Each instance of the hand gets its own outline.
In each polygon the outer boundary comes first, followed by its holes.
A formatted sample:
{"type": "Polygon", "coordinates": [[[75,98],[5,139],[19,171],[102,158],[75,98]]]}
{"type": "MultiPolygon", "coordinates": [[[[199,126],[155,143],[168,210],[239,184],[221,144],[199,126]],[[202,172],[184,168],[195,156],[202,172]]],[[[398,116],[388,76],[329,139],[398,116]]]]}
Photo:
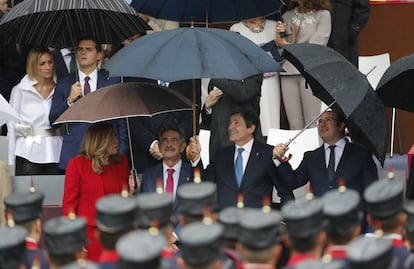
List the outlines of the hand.
{"type": "Polygon", "coordinates": [[[277,145],[273,148],[273,157],[274,157],[278,159],[282,159],[286,153],[289,149],[289,147],[282,143],[281,143],[277,145]]]}
{"type": "Polygon", "coordinates": [[[210,108],[214,106],[221,98],[223,94],[223,91],[216,87],[214,87],[212,91],[211,90],[207,97],[205,103],[206,108],[210,108]]]}
{"type": "Polygon", "coordinates": [[[69,103],[73,103],[77,101],[82,95],[82,90],[80,82],[76,82],[71,86],[71,90],[67,100],[69,103]]]}
{"type": "Polygon", "coordinates": [[[286,30],[287,24],[281,21],[277,21],[276,24],[276,33],[286,32],[286,30]]]}
{"type": "Polygon", "coordinates": [[[132,174],[132,170],[131,172],[128,179],[129,190],[129,194],[132,195],[134,194],[136,190],[135,188],[135,184],[134,175],[132,174]]]}
{"type": "Polygon", "coordinates": [[[194,162],[200,158],[201,148],[200,141],[199,143],[199,138],[196,136],[190,138],[190,142],[186,149],[186,152],[188,159],[194,162]]]}
{"type": "Polygon", "coordinates": [[[164,157],[163,156],[159,149],[159,143],[157,142],[153,144],[149,151],[150,151],[151,156],[158,160],[160,160],[164,157]]]}

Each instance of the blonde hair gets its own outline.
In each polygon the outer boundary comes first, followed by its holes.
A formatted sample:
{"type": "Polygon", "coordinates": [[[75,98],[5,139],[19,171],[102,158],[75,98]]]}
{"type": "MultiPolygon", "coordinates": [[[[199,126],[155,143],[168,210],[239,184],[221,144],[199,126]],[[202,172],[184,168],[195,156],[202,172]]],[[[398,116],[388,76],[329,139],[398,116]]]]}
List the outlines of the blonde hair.
{"type": "MultiPolygon", "coordinates": [[[[45,47],[35,47],[30,50],[30,51],[28,55],[26,66],[26,72],[30,79],[34,80],[37,78],[38,74],[38,68],[41,56],[46,53],[50,55],[53,61],[53,56],[49,49],[45,47]]],[[[55,69],[53,65],[53,73],[55,76],[55,69]]]]}
{"type": "MultiPolygon", "coordinates": [[[[113,125],[108,123],[98,123],[90,126],[87,131],[84,138],[83,143],[81,147],[80,154],[92,160],[92,168],[95,173],[100,174],[103,172],[103,167],[106,154],[108,146],[112,143],[113,139],[116,138],[116,134],[115,129],[113,125]]],[[[119,162],[120,158],[119,154],[109,155],[109,163],[115,163],[119,162]]]]}

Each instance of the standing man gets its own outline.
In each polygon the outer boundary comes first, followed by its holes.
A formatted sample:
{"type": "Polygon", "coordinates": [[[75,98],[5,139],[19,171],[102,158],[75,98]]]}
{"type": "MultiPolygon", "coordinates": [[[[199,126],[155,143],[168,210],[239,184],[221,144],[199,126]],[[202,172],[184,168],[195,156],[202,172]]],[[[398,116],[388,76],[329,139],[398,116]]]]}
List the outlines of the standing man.
{"type": "MultiPolygon", "coordinates": [[[[120,78],[109,78],[108,73],[102,70],[98,70],[97,66],[102,56],[101,47],[94,38],[90,37],[81,38],[76,49],[76,56],[78,64],[78,72],[72,73],[58,81],[53,98],[49,118],[51,124],[68,108],[81,97],[100,88],[120,82],[120,78]]],[[[62,149],[60,159],[59,168],[65,170],[69,159],[77,155],[81,145],[84,136],[90,124],[86,123],[69,123],[65,125],[62,149]]],[[[115,120],[114,122],[118,138],[120,142],[119,150],[121,154],[128,154],[128,140],[125,120],[115,120]]]]}
{"type": "MultiPolygon", "coordinates": [[[[344,119],[336,112],[332,111],[328,111],[323,113],[318,121],[318,132],[320,137],[324,142],[322,146],[312,151],[305,152],[302,162],[296,170],[293,170],[288,162],[277,163],[279,176],[293,189],[300,187],[310,182],[314,194],[319,197],[329,190],[338,188],[338,181],[342,178],[346,187],[358,191],[361,197],[365,188],[378,178],[377,168],[372,158],[372,154],[368,150],[350,142],[345,136],[345,124],[344,119]]],[[[273,154],[275,158],[281,160],[289,148],[284,144],[279,144],[274,147],[273,154]]]]}
{"type": "Polygon", "coordinates": [[[370,10],[369,0],[331,0],[332,10],[332,28],[328,46],[339,52],[354,65],[358,68],[358,38],[360,33],[368,21],[370,10]]]}
{"type": "MultiPolygon", "coordinates": [[[[346,187],[357,191],[361,197],[366,187],[378,179],[377,169],[370,152],[366,149],[350,142],[345,136],[345,123],[343,118],[335,111],[327,111],[323,113],[318,121],[318,132],[320,137],[324,142],[322,146],[312,151],[305,152],[303,159],[298,168],[294,171],[288,162],[283,162],[282,159],[289,148],[284,144],[279,144],[274,147],[273,153],[277,167],[278,165],[277,173],[282,180],[293,190],[310,182],[312,191],[316,196],[320,197],[328,191],[339,187],[339,179],[343,179],[346,187]]],[[[361,204],[361,209],[365,212],[365,206],[361,204]]],[[[362,232],[365,232],[365,227],[361,226],[362,232]]]]}
{"type": "MultiPolygon", "coordinates": [[[[263,75],[261,74],[256,76],[250,77],[243,80],[215,79],[210,80],[208,88],[209,93],[207,97],[201,113],[202,117],[202,124],[204,128],[210,129],[211,133],[209,148],[210,159],[214,157],[215,153],[220,149],[224,147],[233,144],[228,139],[228,133],[227,129],[228,125],[228,121],[232,109],[239,106],[243,106],[253,111],[258,115],[260,115],[260,106],[261,88],[263,80],[263,75]]],[[[263,139],[260,124],[257,126],[256,137],[258,139],[263,139]]]]}
{"type": "Polygon", "coordinates": [[[248,109],[241,107],[233,110],[230,114],[230,122],[228,126],[228,135],[232,145],[219,150],[206,169],[207,180],[216,182],[217,186],[219,207],[223,208],[237,205],[238,195],[243,193],[245,207],[262,207],[263,198],[272,196],[273,187],[276,187],[278,193],[281,198],[283,203],[294,198],[292,191],[277,177],[276,172],[277,168],[273,162],[272,157],[272,147],[261,142],[254,138],[258,125],[258,115],[248,109]]]}

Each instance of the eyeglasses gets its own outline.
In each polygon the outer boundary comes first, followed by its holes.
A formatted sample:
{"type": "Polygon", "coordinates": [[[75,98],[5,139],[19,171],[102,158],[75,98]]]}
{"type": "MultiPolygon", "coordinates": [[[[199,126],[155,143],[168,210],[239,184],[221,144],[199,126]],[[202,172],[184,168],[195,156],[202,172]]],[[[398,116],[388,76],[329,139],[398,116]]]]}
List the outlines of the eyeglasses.
{"type": "Polygon", "coordinates": [[[318,119],[317,124],[319,125],[323,123],[328,123],[333,121],[337,121],[337,120],[336,118],[328,117],[324,119],[321,119],[323,118],[318,119]]]}

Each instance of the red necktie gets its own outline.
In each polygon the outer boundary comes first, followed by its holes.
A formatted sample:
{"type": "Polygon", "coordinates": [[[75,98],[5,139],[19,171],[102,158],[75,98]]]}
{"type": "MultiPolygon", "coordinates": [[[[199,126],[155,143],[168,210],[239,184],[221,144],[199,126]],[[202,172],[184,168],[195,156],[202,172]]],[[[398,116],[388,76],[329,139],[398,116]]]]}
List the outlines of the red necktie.
{"type": "Polygon", "coordinates": [[[85,81],[84,84],[84,96],[91,92],[90,84],[89,83],[90,77],[88,76],[86,76],[84,80],[85,81]]]}
{"type": "Polygon", "coordinates": [[[174,189],[173,173],[176,171],[172,168],[169,168],[167,169],[168,173],[166,185],[166,192],[169,193],[173,193],[174,189]]]}

